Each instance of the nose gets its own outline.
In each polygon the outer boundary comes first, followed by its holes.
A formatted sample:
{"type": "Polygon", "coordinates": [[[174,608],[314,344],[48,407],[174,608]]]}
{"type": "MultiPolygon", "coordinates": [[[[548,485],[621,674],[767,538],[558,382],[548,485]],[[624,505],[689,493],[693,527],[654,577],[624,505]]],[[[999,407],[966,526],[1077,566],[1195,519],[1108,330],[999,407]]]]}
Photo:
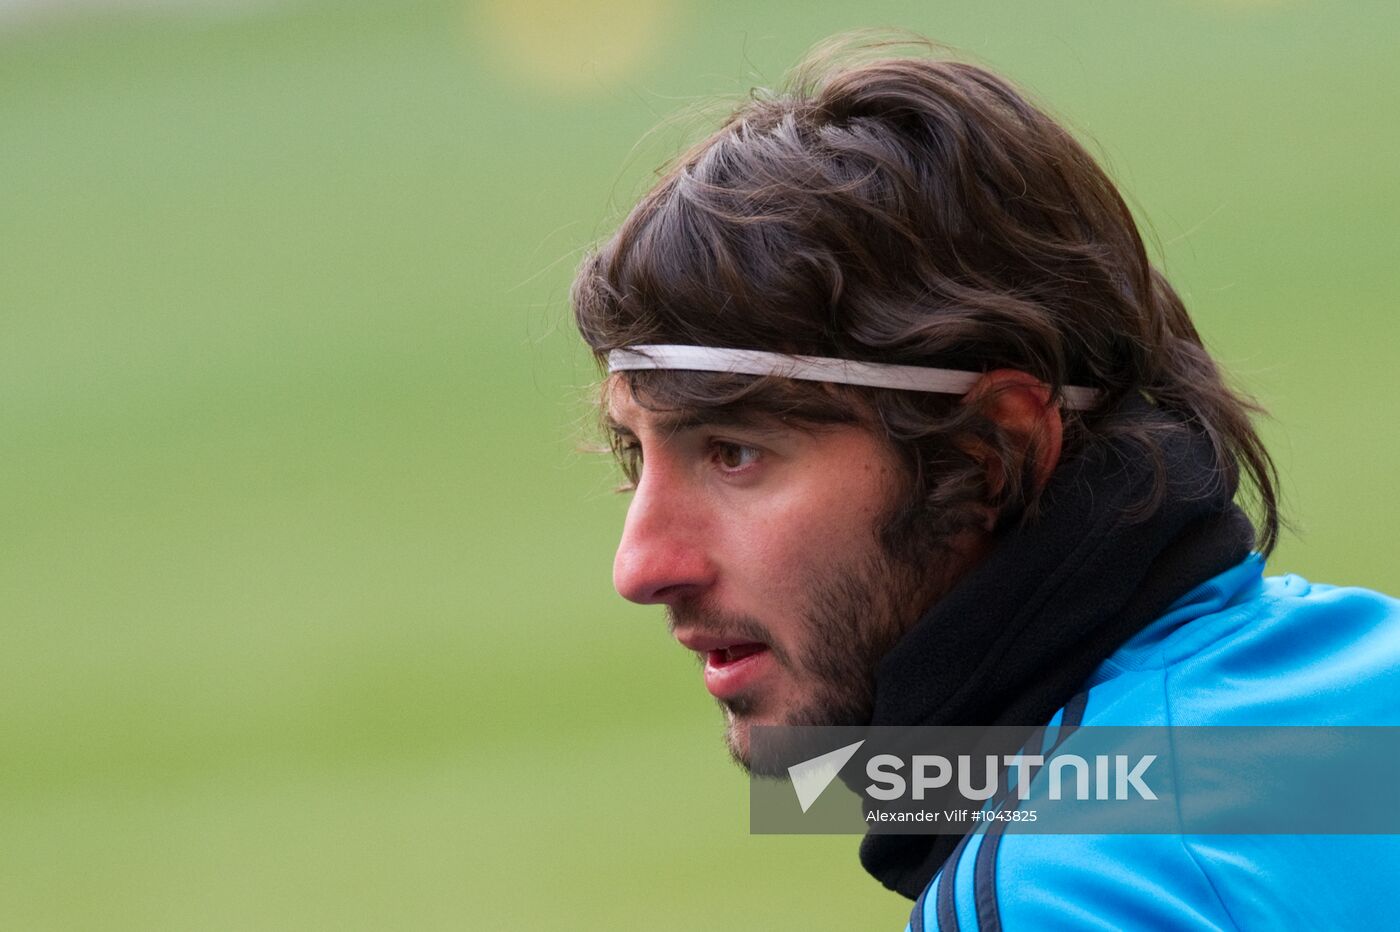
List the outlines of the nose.
{"type": "Polygon", "coordinates": [[[641,604],[670,604],[699,595],[714,583],[714,567],[707,553],[702,506],[699,498],[670,481],[662,469],[648,463],[633,495],[614,562],[613,581],[617,592],[630,601],[641,604]]]}

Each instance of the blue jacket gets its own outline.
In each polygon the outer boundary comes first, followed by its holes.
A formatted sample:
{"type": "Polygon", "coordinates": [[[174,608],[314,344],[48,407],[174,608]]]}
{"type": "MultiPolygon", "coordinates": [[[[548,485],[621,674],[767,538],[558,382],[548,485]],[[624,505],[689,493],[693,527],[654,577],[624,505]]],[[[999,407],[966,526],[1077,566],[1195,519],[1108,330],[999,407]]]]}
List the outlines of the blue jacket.
{"type": "MultiPolygon", "coordinates": [[[[1400,881],[1400,836],[1282,835],[1043,835],[1008,833],[992,839],[983,832],[970,836],[924,891],[911,914],[911,930],[1239,930],[1400,928],[1400,911],[1391,898],[1400,881]]],[[[1296,576],[1262,579],[1263,560],[1256,555],[1191,591],[1107,659],[1089,680],[1084,697],[1056,715],[1052,725],[1076,716],[1086,725],[1400,725],[1400,601],[1366,590],[1313,584],[1296,576]]]]}

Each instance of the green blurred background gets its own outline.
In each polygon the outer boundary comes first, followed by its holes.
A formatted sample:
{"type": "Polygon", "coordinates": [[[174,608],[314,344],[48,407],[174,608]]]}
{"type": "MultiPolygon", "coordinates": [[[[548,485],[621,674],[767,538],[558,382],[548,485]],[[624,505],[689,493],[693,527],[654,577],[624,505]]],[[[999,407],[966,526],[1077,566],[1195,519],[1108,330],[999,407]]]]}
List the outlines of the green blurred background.
{"type": "Polygon", "coordinates": [[[625,605],[609,588],[611,554],[624,510],[609,463],[579,452],[593,370],[568,325],[566,290],[581,249],[606,232],[688,131],[662,119],[705,98],[772,83],[817,39],[860,26],[900,26],[925,32],[1017,77],[1088,138],[1135,200],[1211,346],[1276,415],[1267,427],[1297,526],[1271,565],[1327,581],[1400,589],[1393,539],[1397,404],[1400,4],[1192,0],[1164,2],[695,2],[691,0],[388,2],[0,1],[0,837],[0,929],[899,929],[908,909],[858,868],[855,838],[749,837],[746,782],[721,751],[719,719],[689,657],[667,639],[659,611],[625,605]]]}

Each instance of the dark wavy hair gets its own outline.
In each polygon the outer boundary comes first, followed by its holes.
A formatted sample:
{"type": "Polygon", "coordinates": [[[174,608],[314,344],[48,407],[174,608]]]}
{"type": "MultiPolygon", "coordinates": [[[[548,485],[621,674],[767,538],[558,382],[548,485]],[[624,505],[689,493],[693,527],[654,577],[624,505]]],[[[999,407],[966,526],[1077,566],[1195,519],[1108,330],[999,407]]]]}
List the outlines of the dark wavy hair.
{"type": "MultiPolygon", "coordinates": [[[[1254,496],[1261,551],[1271,551],[1279,531],[1276,470],[1250,419],[1262,409],[1229,385],[1205,348],[1178,294],[1150,262],[1134,218],[1110,179],[1072,135],[1002,78],[976,65],[922,55],[855,61],[822,52],[801,65],[781,93],[753,92],[714,133],[680,157],[579,269],[571,293],[577,326],[601,363],[610,350],[636,344],[671,343],[756,349],[881,362],[978,370],[1010,368],[1034,374],[1058,395],[1064,385],[1092,385],[1104,394],[1094,411],[1067,412],[1065,454],[1087,444],[1130,437],[1157,466],[1157,482],[1139,512],[1150,515],[1167,486],[1161,451],[1171,432],[1198,429],[1211,439],[1217,469],[1208,496],[1247,482],[1254,496]],[[1116,403],[1132,393],[1151,401],[1150,418],[1116,403]]],[[[984,505],[992,504],[1004,523],[1034,517],[1040,491],[1017,444],[974,406],[949,396],[720,374],[649,370],[625,375],[637,400],[649,407],[772,416],[805,426],[855,422],[883,431],[907,467],[908,487],[885,532],[887,546],[930,544],[985,521],[984,505]],[[1001,475],[990,475],[976,448],[998,452],[1001,475]]]]}

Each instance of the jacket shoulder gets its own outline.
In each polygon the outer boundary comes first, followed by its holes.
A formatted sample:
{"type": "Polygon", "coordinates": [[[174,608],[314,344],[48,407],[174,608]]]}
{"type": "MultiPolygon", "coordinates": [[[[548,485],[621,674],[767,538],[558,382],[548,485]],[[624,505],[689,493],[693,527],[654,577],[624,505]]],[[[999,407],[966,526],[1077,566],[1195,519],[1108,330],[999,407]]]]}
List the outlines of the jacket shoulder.
{"type": "Polygon", "coordinates": [[[1366,589],[1315,584],[1297,576],[1260,578],[1261,561],[1256,556],[1185,596],[1164,615],[1109,658],[1090,680],[1085,725],[1400,725],[1400,600],[1366,589]]]}
{"type": "Polygon", "coordinates": [[[1400,601],[1366,589],[1313,584],[1295,575],[1266,579],[1251,597],[1181,628],[1163,642],[1161,670],[1169,725],[1400,725],[1400,601]]]}

